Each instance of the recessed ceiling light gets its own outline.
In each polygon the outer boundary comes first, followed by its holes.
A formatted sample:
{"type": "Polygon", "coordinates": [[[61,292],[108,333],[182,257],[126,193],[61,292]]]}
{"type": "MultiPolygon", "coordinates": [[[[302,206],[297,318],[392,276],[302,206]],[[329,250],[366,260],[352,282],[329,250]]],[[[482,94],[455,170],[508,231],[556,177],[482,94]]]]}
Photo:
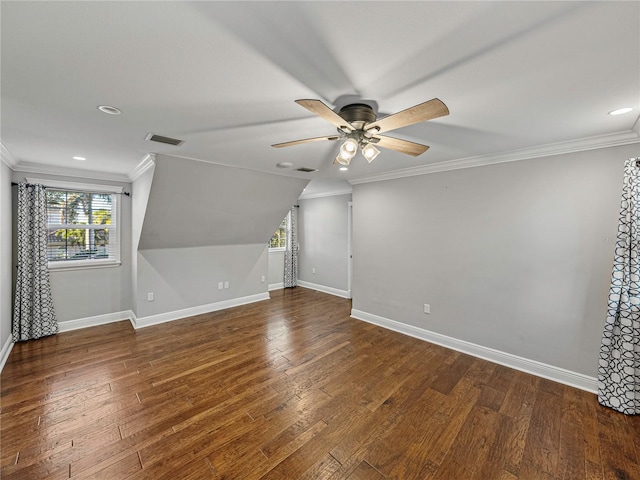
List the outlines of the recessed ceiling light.
{"type": "Polygon", "coordinates": [[[625,107],[623,108],[617,109],[609,112],[608,114],[613,116],[618,115],[619,115],[631,112],[634,109],[630,107],[625,107]]]}
{"type": "Polygon", "coordinates": [[[117,115],[121,114],[121,110],[115,107],[107,105],[101,105],[97,107],[97,108],[104,113],[112,115],[117,115]]]}
{"type": "Polygon", "coordinates": [[[86,157],[78,156],[73,156],[72,158],[75,160],[82,161],[86,160],[86,157]]]}
{"type": "Polygon", "coordinates": [[[289,162],[281,162],[275,165],[277,166],[275,167],[280,168],[289,168],[293,166],[293,164],[289,162]]]}
{"type": "Polygon", "coordinates": [[[342,167],[340,167],[339,170],[342,171],[348,171],[348,167],[344,166],[342,167]]]}

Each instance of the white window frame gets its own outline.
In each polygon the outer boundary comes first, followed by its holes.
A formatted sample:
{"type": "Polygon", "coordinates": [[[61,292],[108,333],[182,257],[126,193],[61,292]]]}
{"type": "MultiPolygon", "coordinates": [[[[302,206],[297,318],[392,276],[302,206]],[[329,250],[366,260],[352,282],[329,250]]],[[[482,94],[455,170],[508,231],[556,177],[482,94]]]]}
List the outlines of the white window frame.
{"type": "MultiPolygon", "coordinates": [[[[54,261],[48,261],[48,268],[51,270],[66,270],[96,268],[113,267],[121,266],[121,227],[120,223],[121,215],[120,199],[118,194],[123,194],[124,188],[120,186],[81,183],[44,179],[30,178],[26,178],[27,183],[44,185],[44,186],[53,190],[61,190],[73,192],[94,193],[108,193],[112,194],[112,226],[98,225],[83,225],[83,228],[94,229],[109,229],[115,231],[116,241],[113,258],[105,259],[68,260],[54,261]]],[[[47,220],[47,226],[63,228],[77,228],[77,225],[71,224],[50,224],[47,220]]]]}

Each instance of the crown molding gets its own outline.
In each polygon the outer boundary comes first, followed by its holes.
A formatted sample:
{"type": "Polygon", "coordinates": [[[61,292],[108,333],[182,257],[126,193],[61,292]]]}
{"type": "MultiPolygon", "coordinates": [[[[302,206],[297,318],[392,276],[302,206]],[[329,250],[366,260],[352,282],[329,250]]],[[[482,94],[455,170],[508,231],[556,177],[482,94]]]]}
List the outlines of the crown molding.
{"type": "Polygon", "coordinates": [[[133,170],[128,176],[130,182],[132,182],[136,180],[150,168],[155,166],[155,162],[156,156],[154,153],[147,153],[143,158],[137,166],[133,170]]]}
{"type": "Polygon", "coordinates": [[[0,139],[0,156],[2,160],[11,170],[15,170],[16,166],[18,165],[18,161],[16,159],[4,143],[0,139]]]}
{"type": "Polygon", "coordinates": [[[300,200],[304,200],[320,198],[327,197],[335,196],[352,194],[352,188],[343,188],[345,189],[334,190],[318,193],[306,195],[307,194],[301,194],[298,199],[300,200]]]}
{"type": "Polygon", "coordinates": [[[130,183],[129,179],[126,175],[115,173],[103,172],[54,166],[40,164],[26,163],[21,162],[12,170],[27,173],[31,173],[62,176],[89,179],[112,181],[124,183],[130,183]]]}
{"type": "Polygon", "coordinates": [[[394,179],[435,173],[447,171],[530,159],[577,152],[631,144],[640,142],[640,133],[636,132],[637,128],[632,130],[568,141],[553,143],[529,148],[513,150],[494,154],[470,157],[403,169],[352,179],[348,181],[353,185],[394,179]]]}
{"type": "Polygon", "coordinates": [[[255,173],[260,173],[268,175],[291,178],[310,181],[313,180],[313,176],[314,172],[303,173],[299,172],[297,174],[287,173],[290,169],[278,169],[279,171],[272,171],[268,169],[256,168],[252,168],[245,166],[241,166],[218,162],[206,159],[202,159],[181,155],[164,153],[159,154],[164,157],[171,157],[186,160],[219,166],[234,169],[247,171],[255,173]]]}

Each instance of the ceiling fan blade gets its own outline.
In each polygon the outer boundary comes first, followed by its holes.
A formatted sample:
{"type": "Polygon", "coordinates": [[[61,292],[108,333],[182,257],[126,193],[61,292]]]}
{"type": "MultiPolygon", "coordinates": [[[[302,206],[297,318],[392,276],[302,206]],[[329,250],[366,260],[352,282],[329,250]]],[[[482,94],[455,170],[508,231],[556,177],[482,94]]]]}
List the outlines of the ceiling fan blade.
{"type": "Polygon", "coordinates": [[[373,128],[378,128],[376,133],[380,133],[400,128],[443,116],[448,115],[449,111],[446,105],[438,99],[433,99],[388,116],[366,125],[366,130],[369,131],[373,128]]]}
{"type": "Polygon", "coordinates": [[[303,99],[294,101],[313,113],[319,116],[337,127],[350,132],[354,130],[354,127],[332,110],[325,104],[319,100],[311,99],[303,99]]]}
{"type": "Polygon", "coordinates": [[[291,146],[306,143],[322,141],[334,141],[339,139],[339,136],[326,136],[322,137],[317,137],[297,140],[295,141],[285,142],[271,145],[272,147],[279,148],[291,146]]]}
{"type": "Polygon", "coordinates": [[[410,155],[417,156],[429,149],[429,146],[424,145],[408,141],[386,136],[374,136],[373,138],[376,145],[384,148],[389,149],[410,155]]]}

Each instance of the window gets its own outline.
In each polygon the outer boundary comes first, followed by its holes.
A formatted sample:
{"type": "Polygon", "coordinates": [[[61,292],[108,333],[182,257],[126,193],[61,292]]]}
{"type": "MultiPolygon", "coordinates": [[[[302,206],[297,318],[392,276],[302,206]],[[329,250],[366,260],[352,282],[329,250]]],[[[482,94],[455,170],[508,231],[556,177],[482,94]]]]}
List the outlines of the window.
{"type": "Polygon", "coordinates": [[[50,187],[46,189],[48,229],[47,254],[50,268],[62,267],[116,264],[120,261],[118,224],[117,219],[117,195],[109,192],[78,191],[50,187]]]}
{"type": "Polygon", "coordinates": [[[269,242],[269,249],[284,249],[286,245],[286,229],[287,217],[285,217],[276,231],[269,242]]]}

